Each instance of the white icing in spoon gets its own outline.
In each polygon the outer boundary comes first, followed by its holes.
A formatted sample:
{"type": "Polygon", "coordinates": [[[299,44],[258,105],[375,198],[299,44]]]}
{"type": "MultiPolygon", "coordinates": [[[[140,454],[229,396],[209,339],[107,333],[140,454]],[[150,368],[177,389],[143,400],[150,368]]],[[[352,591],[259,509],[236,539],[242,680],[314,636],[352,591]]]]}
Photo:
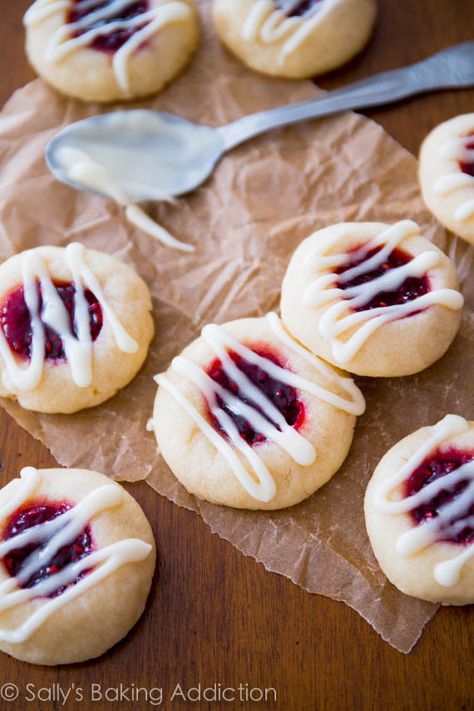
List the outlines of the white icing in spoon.
{"type": "Polygon", "coordinates": [[[320,335],[330,343],[335,360],[342,364],[347,363],[357,354],[369,337],[384,324],[408,316],[433,305],[442,305],[451,310],[461,309],[464,301],[460,293],[452,289],[434,289],[412,300],[401,304],[382,306],[360,311],[355,310],[372,301],[377,293],[396,291],[409,276],[422,277],[439,261],[439,253],[430,250],[420,254],[407,263],[359,285],[343,289],[337,286],[335,282],[346,283],[381,266],[390,255],[407,237],[419,234],[419,228],[414,222],[406,220],[392,225],[367,243],[352,255],[345,253],[330,254],[341,237],[337,234],[319,240],[308,259],[308,268],[320,275],[304,290],[303,301],[306,306],[316,308],[327,307],[318,324],[320,335]],[[337,270],[352,261],[364,260],[359,264],[339,274],[337,270]],[[355,326],[359,327],[350,337],[343,341],[344,334],[355,326]],[[368,256],[373,249],[379,249],[373,256],[368,256]]]}
{"type": "Polygon", "coordinates": [[[151,219],[144,211],[129,198],[124,190],[105,167],[83,150],[74,147],[60,146],[55,153],[55,159],[59,167],[64,173],[67,179],[88,190],[97,191],[108,196],[121,206],[125,207],[125,213],[128,221],[149,235],[168,246],[186,252],[194,252],[194,247],[178,240],[162,227],[151,219]]]}
{"type": "Polygon", "coordinates": [[[99,37],[122,31],[135,31],[120,48],[115,51],[113,57],[113,66],[116,79],[124,97],[128,97],[130,93],[128,66],[131,55],[144,43],[168,24],[187,20],[191,14],[191,9],[187,4],[178,0],[162,2],[158,5],[127,19],[116,19],[117,14],[131,5],[131,0],[113,0],[101,8],[102,0],[83,0],[74,5],[76,11],[91,9],[91,12],[75,22],[66,24],[66,12],[74,6],[66,0],[36,0],[24,15],[24,23],[26,27],[39,25],[53,15],[58,14],[63,18],[63,23],[53,34],[46,47],[46,60],[53,63],[59,62],[73,52],[88,46],[99,37]]]}
{"type": "MultiPolygon", "coordinates": [[[[464,173],[458,167],[458,171],[439,177],[435,182],[433,188],[436,193],[443,196],[467,188],[471,188],[473,197],[462,202],[456,209],[454,213],[454,218],[460,222],[464,222],[470,219],[474,216],[474,177],[468,174],[464,173]]],[[[474,163],[474,149],[467,148],[467,145],[474,142],[474,135],[452,139],[444,143],[440,149],[440,157],[458,162],[474,163]]]]}
{"type": "Polygon", "coordinates": [[[292,387],[309,393],[330,404],[351,414],[361,414],[365,408],[363,396],[352,380],[338,375],[332,368],[304,349],[286,333],[278,317],[274,314],[268,314],[267,319],[275,336],[287,347],[304,357],[325,377],[348,394],[347,400],[325,388],[278,365],[256,353],[233,338],[216,325],[207,325],[202,332],[202,337],[212,349],[228,379],[238,385],[238,396],[212,379],[202,368],[185,357],[179,356],[172,361],[172,369],[192,382],[201,392],[208,404],[212,415],[228,438],[229,443],[215,430],[164,373],[155,377],[156,382],[173,396],[195,422],[201,431],[224,457],[244,489],[257,501],[268,502],[275,496],[276,488],[273,478],[257,452],[247,443],[226,411],[219,405],[219,399],[230,410],[248,421],[253,430],[279,446],[296,462],[303,466],[310,466],[316,459],[316,452],[312,444],[289,424],[273,403],[237,366],[228,353],[233,351],[244,360],[260,368],[270,377],[292,387]],[[234,450],[239,451],[250,466],[250,474],[234,450]]]}
{"type": "MultiPolygon", "coordinates": [[[[437,516],[410,529],[399,536],[396,542],[396,550],[402,556],[407,557],[412,556],[438,541],[455,536],[467,526],[474,527],[474,517],[468,513],[474,502],[474,460],[460,466],[450,473],[436,479],[411,496],[394,500],[390,497],[395,488],[400,487],[433,451],[441,444],[468,431],[470,425],[463,417],[448,415],[433,427],[431,436],[417,449],[404,466],[375,490],[374,497],[374,504],[378,510],[391,514],[400,514],[409,512],[431,501],[443,490],[451,490],[462,481],[469,482],[460,495],[441,506],[437,516]]],[[[459,554],[434,566],[434,578],[441,586],[450,587],[459,582],[463,565],[474,555],[474,544],[470,544],[459,554]]]]}
{"type": "Polygon", "coordinates": [[[11,393],[33,390],[40,384],[43,375],[45,358],[46,326],[54,330],[62,340],[66,358],[70,366],[72,379],[78,387],[88,387],[92,381],[93,344],[91,335],[88,305],[85,295],[85,287],[94,294],[111,328],[118,348],[124,353],[135,353],[139,345],[125,330],[107,301],[102,288],[85,259],[86,250],[80,243],[72,243],[64,249],[65,259],[70,270],[75,291],[75,322],[77,335],[72,331],[69,314],[55,287],[41,254],[41,249],[26,250],[21,256],[25,302],[30,315],[32,336],[30,364],[25,367],[18,362],[0,326],[0,354],[7,368],[2,372],[2,380],[5,387],[11,393]],[[38,281],[40,286],[42,298],[42,306],[40,311],[38,281]]]}
{"type": "MultiPolygon", "coordinates": [[[[279,63],[283,64],[287,56],[299,48],[313,30],[342,0],[325,0],[315,5],[314,9],[308,15],[288,17],[283,9],[277,8],[272,0],[256,0],[242,28],[242,39],[249,42],[256,42],[260,41],[266,44],[272,44],[284,39],[278,59],[279,63]]],[[[287,11],[291,10],[290,5],[295,3],[288,3],[287,11]]]]}
{"type": "MultiPolygon", "coordinates": [[[[30,588],[21,588],[21,584],[27,582],[34,573],[53,559],[59,549],[71,543],[99,512],[120,505],[124,494],[119,486],[110,483],[91,492],[75,506],[51,520],[27,529],[21,533],[0,543],[0,559],[16,548],[22,548],[31,543],[41,542],[46,545],[37,549],[27,557],[18,575],[3,581],[0,585],[0,612],[14,608],[33,599],[41,600],[24,622],[12,629],[0,629],[0,640],[12,644],[19,644],[29,639],[54,612],[79,596],[118,569],[129,563],[143,561],[152,552],[152,546],[139,539],[125,539],[104,547],[77,561],[68,564],[61,570],[48,576],[30,588]],[[91,569],[89,573],[52,600],[46,597],[60,588],[73,584],[80,574],[91,569]]],[[[18,489],[11,500],[0,506],[0,521],[6,521],[16,509],[28,501],[38,488],[42,480],[42,473],[30,466],[22,470],[18,489]]]]}

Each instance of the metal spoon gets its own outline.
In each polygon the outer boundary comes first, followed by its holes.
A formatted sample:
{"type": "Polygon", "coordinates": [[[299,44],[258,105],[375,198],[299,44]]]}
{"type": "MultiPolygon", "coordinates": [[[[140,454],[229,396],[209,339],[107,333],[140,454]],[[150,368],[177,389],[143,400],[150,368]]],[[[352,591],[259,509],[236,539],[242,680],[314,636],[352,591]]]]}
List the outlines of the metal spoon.
{"type": "Polygon", "coordinates": [[[391,103],[418,93],[439,89],[474,86],[474,42],[467,42],[444,50],[427,59],[407,67],[378,74],[316,98],[249,115],[218,128],[195,124],[183,118],[167,113],[142,110],[117,111],[92,117],[69,126],[56,135],[46,148],[46,158],[49,168],[58,179],[80,189],[85,186],[73,181],[59,159],[63,147],[79,148],[90,155],[113,176],[116,184],[134,201],[160,199],[185,194],[196,188],[206,180],[223,154],[247,140],[271,129],[315,118],[327,116],[349,109],[360,109],[391,103]]]}

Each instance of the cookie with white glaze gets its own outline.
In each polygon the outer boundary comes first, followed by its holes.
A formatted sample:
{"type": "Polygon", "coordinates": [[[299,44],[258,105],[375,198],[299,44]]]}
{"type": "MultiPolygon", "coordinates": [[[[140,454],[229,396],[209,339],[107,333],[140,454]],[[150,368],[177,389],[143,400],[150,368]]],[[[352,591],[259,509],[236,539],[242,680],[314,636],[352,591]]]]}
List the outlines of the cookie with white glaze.
{"type": "Polygon", "coordinates": [[[282,286],[281,305],[282,318],[292,335],[324,359],[352,373],[368,376],[388,377],[409,375],[427,368],[444,354],[453,340],[460,326],[463,297],[459,292],[456,270],[450,259],[438,248],[422,236],[416,223],[406,220],[391,225],[380,223],[341,223],[319,230],[302,242],[291,258],[282,286]]]}
{"type": "Polygon", "coordinates": [[[406,594],[436,603],[462,605],[474,603],[474,424],[459,416],[449,415],[434,426],[422,428],[406,437],[389,450],[379,463],[369,483],[365,498],[365,517],[368,534],[376,557],[384,573],[397,588],[406,594]]]}
{"type": "Polygon", "coordinates": [[[248,318],[227,323],[221,326],[209,325],[204,328],[201,336],[187,347],[172,363],[168,371],[156,377],[159,386],[154,406],[153,423],[159,450],[175,475],[190,493],[211,502],[244,509],[278,509],[293,505],[308,497],[331,478],[342,464],[350,448],[357,415],[363,412],[365,405],[362,395],[351,379],[314,356],[291,338],[276,315],[270,314],[264,318],[248,318]]]}
{"type": "Polygon", "coordinates": [[[143,97],[160,91],[185,67],[197,45],[198,31],[196,12],[192,0],[91,0],[36,0],[26,13],[24,20],[26,31],[26,51],[31,65],[47,82],[64,94],[88,101],[106,102],[143,97]]]}
{"type": "Polygon", "coordinates": [[[154,329],[151,313],[151,299],[147,286],[132,268],[112,256],[86,248],[77,242],[63,248],[45,246],[25,251],[10,258],[0,265],[0,396],[16,399],[23,408],[46,413],[70,413],[99,404],[111,397],[133,379],[145,360],[154,329]]]}
{"type": "Polygon", "coordinates": [[[474,112],[453,118],[435,127],[428,135],[421,146],[419,162],[419,176],[422,193],[427,206],[444,226],[467,241],[474,244],[474,112]]]}
{"type": "Polygon", "coordinates": [[[213,0],[213,16],[217,33],[226,46],[249,67],[266,74],[289,78],[311,77],[335,69],[348,61],[364,47],[370,37],[376,16],[376,0],[213,0]]]}
{"type": "Polygon", "coordinates": [[[75,469],[56,469],[38,470],[28,467],[22,470],[20,479],[15,479],[0,491],[0,650],[20,660],[43,665],[67,664],[84,661],[103,654],[126,635],[143,613],[153,577],[156,555],[153,534],[142,509],[123,487],[97,472],[75,469]]]}

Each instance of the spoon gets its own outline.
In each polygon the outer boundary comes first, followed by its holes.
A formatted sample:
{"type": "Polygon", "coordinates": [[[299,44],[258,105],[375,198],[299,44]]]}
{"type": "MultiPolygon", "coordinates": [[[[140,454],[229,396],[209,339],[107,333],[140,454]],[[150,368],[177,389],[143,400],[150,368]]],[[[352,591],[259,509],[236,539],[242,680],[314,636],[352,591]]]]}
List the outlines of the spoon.
{"type": "Polygon", "coordinates": [[[446,49],[422,61],[407,67],[378,74],[316,98],[249,115],[218,128],[196,124],[173,114],[148,110],[117,111],[88,118],[66,127],[51,140],[46,149],[46,158],[49,168],[58,179],[76,188],[87,190],[120,200],[124,204],[147,200],[162,200],[187,193],[198,187],[209,177],[220,158],[227,152],[242,143],[269,130],[313,118],[329,116],[348,109],[361,109],[391,103],[416,94],[438,89],[474,86],[474,42],[466,42],[446,49]],[[102,172],[96,171],[95,179],[88,179],[92,172],[73,170],[78,152],[88,156],[102,172]]]}

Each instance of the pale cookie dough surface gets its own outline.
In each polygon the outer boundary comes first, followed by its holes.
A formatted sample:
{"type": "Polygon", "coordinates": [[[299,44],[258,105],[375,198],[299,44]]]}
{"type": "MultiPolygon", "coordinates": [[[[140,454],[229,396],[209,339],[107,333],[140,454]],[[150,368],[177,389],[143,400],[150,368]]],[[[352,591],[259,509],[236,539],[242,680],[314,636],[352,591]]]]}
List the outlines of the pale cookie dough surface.
{"type": "MultiPolygon", "coordinates": [[[[397,549],[397,542],[402,534],[412,530],[415,525],[410,513],[388,513],[380,510],[376,502],[376,495],[382,485],[404,466],[417,449],[426,442],[433,432],[434,427],[424,427],[408,436],[399,442],[387,452],[378,465],[369,483],[365,498],[365,517],[367,530],[373,550],[382,570],[392,583],[401,591],[409,595],[433,602],[455,605],[470,604],[474,602],[474,556],[466,561],[462,567],[459,582],[449,587],[439,584],[434,577],[435,566],[456,557],[466,549],[466,545],[438,540],[420,551],[411,555],[401,556],[397,549]]],[[[468,431],[450,439],[441,446],[441,450],[447,450],[453,447],[469,450],[474,453],[474,423],[470,421],[468,431]]],[[[391,500],[397,500],[406,496],[402,484],[394,489],[390,496],[391,500]]]]}
{"type": "MultiPolygon", "coordinates": [[[[7,368],[0,354],[0,396],[15,399],[26,409],[48,413],[71,413],[100,404],[111,397],[133,379],[145,360],[154,330],[151,314],[151,299],[148,288],[145,283],[132,268],[110,255],[92,250],[85,250],[85,260],[101,286],[109,306],[127,333],[137,344],[136,352],[124,352],[119,348],[108,316],[102,308],[103,324],[100,332],[92,347],[92,379],[87,387],[79,387],[73,380],[68,360],[44,360],[42,376],[38,386],[30,390],[6,389],[7,368]]],[[[39,247],[38,251],[47,267],[53,282],[72,282],[72,275],[65,258],[65,249],[57,247],[39,247]]],[[[0,265],[0,310],[10,292],[22,285],[22,253],[10,258],[0,265]]],[[[30,362],[16,357],[19,367],[26,368],[30,362]]]]}
{"type": "MultiPolygon", "coordinates": [[[[455,337],[461,322],[461,308],[451,309],[439,304],[435,304],[407,317],[384,323],[367,338],[349,361],[339,362],[335,356],[332,339],[321,336],[320,324],[334,300],[315,306],[305,303],[304,294],[318,278],[331,273],[331,269],[314,266],[314,251],[323,239],[334,240],[334,245],[325,253],[329,256],[346,252],[365,244],[388,228],[386,223],[340,223],[318,231],[303,241],[292,256],[282,284],[281,308],[282,318],[290,332],[308,348],[326,360],[355,374],[368,376],[383,377],[402,376],[418,372],[428,367],[444,354],[455,337]]],[[[458,289],[458,281],[455,267],[447,256],[433,244],[421,236],[415,235],[408,237],[401,242],[400,249],[413,257],[430,251],[438,255],[438,261],[428,271],[431,289],[458,289]]],[[[352,326],[338,337],[338,341],[345,343],[361,329],[360,324],[352,326]]],[[[336,300],[342,301],[345,292],[341,290],[336,300]]],[[[341,316],[349,315],[351,311],[347,308],[341,316]]]]}
{"type": "Polygon", "coordinates": [[[302,16],[288,18],[284,10],[291,13],[290,5],[296,7],[297,2],[273,2],[269,0],[214,0],[213,9],[215,27],[220,38],[227,47],[249,67],[266,74],[289,78],[311,77],[335,69],[351,59],[368,42],[374,23],[377,9],[375,0],[322,0],[302,16]]]}
{"type": "MultiPolygon", "coordinates": [[[[39,471],[43,478],[31,501],[40,499],[49,502],[67,501],[76,506],[90,493],[104,486],[118,487],[122,493],[121,501],[117,505],[97,513],[89,523],[95,550],[99,550],[117,542],[129,539],[137,539],[148,545],[150,550],[143,560],[126,563],[56,610],[26,641],[19,643],[0,642],[0,650],[18,659],[36,664],[51,665],[75,663],[100,656],[125,636],[142,615],[153,578],[156,556],[153,532],[140,506],[121,486],[102,474],[85,470],[50,469],[39,471]]],[[[49,599],[35,598],[11,609],[0,612],[0,630],[11,630],[23,623],[49,599]]],[[[0,493],[0,508],[18,492],[22,480],[14,479],[0,493]]],[[[11,577],[0,562],[0,585],[11,577]]],[[[1,539],[8,521],[2,520],[0,526],[1,539]]],[[[86,580],[86,575],[77,585],[86,580]]]]}
{"type": "MultiPolygon", "coordinates": [[[[39,9],[56,7],[37,21],[32,14],[26,16],[26,50],[30,63],[40,76],[62,93],[86,101],[108,102],[143,97],[160,91],[186,66],[198,43],[198,22],[193,0],[147,0],[147,13],[162,11],[163,23],[132,50],[126,61],[121,63],[122,69],[116,69],[117,57],[122,48],[115,51],[105,51],[87,46],[77,46],[61,56],[56,56],[53,44],[55,37],[67,23],[68,13],[77,5],[70,0],[63,2],[56,0],[40,0],[39,9]]],[[[128,41],[136,44],[137,32],[128,41]]],[[[71,37],[67,35],[61,46],[71,37]]]]}
{"type": "MultiPolygon", "coordinates": [[[[276,488],[275,496],[267,502],[257,500],[246,491],[224,457],[204,434],[192,418],[166,389],[160,385],[155,401],[153,421],[159,450],[175,475],[190,493],[211,502],[244,509],[277,509],[291,506],[308,497],[330,479],[341,466],[351,446],[356,418],[311,394],[298,389],[299,397],[305,406],[305,418],[299,432],[316,450],[316,460],[308,466],[296,463],[290,454],[269,439],[251,447],[253,451],[266,466],[274,481],[276,488]]],[[[347,394],[332,377],[334,370],[329,367],[330,377],[323,376],[315,367],[299,354],[292,351],[275,336],[266,318],[248,318],[227,323],[221,327],[223,333],[231,335],[234,339],[250,348],[268,350],[277,355],[289,370],[345,398],[347,394]]],[[[196,409],[206,422],[212,426],[207,401],[199,388],[186,377],[170,368],[165,376],[196,409]]],[[[207,369],[216,358],[214,350],[200,337],[188,346],[181,354],[203,369],[207,369]]],[[[247,460],[231,444],[231,448],[248,471],[252,471],[247,460]]]]}
{"type": "Polygon", "coordinates": [[[427,206],[444,226],[467,241],[474,244],[474,177],[462,171],[460,164],[460,159],[474,166],[474,113],[455,117],[435,127],[428,135],[421,146],[419,162],[419,179],[424,200],[427,206]],[[471,150],[466,146],[470,138],[471,150]]]}

